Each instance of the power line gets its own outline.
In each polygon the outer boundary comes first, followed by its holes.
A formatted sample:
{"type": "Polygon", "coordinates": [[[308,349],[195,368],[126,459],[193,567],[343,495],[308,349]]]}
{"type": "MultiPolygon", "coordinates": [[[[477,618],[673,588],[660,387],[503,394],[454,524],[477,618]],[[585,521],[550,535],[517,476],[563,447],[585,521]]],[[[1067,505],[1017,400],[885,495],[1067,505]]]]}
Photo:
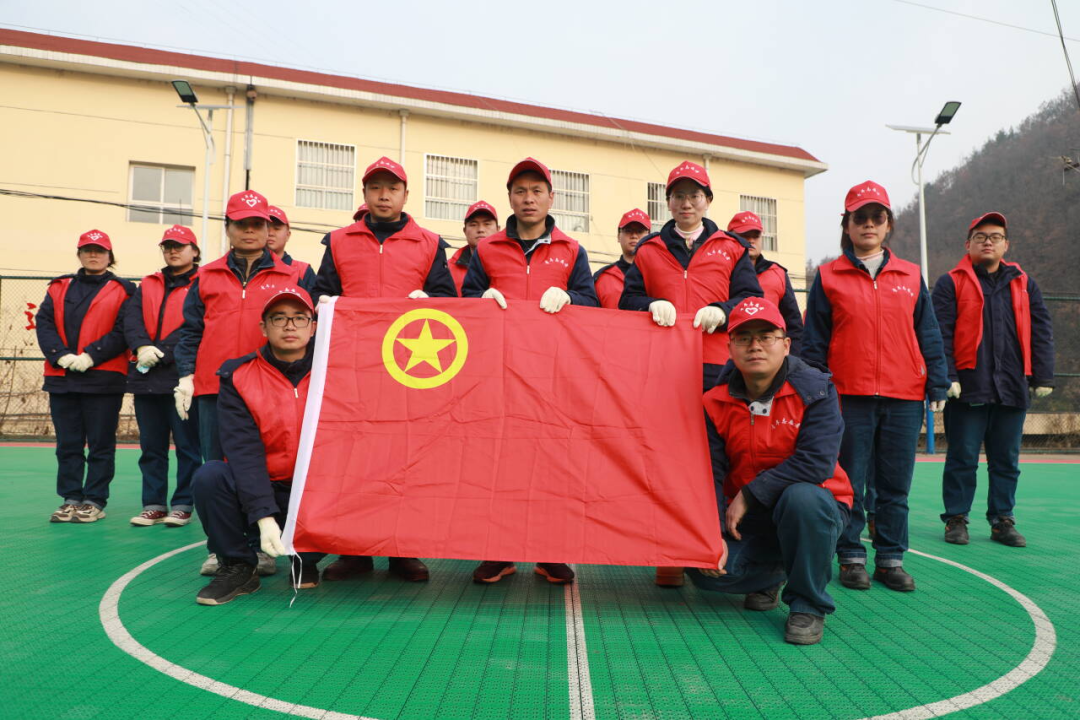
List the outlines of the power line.
{"type": "Polygon", "coordinates": [[[1053,9],[1059,37],[1061,41],[1070,80],[1070,86],[1077,101],[1078,109],[1080,111],[1080,89],[1078,89],[1068,50],[1066,45],[1056,0],[1051,0],[1052,7],[1053,9]]]}
{"type": "MultiPolygon", "coordinates": [[[[892,0],[898,3],[929,10],[1005,27],[1009,28],[1051,37],[1059,37],[1059,34],[1052,33],[1035,29],[999,21],[980,16],[963,13],[917,2],[910,0],[892,0]]],[[[1080,38],[1063,38],[1062,41],[1066,40],[1074,42],[1080,42],[1080,38]]]]}

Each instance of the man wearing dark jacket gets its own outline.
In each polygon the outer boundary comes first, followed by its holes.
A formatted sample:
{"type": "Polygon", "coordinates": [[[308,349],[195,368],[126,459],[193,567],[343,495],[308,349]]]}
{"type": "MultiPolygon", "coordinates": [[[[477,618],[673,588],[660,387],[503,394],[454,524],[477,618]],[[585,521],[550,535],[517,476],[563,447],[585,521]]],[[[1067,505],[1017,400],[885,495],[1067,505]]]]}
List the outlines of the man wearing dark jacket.
{"type": "Polygon", "coordinates": [[[942,334],[951,385],[943,418],[948,446],[943,478],[945,541],[956,544],[969,543],[967,525],[975,491],[980,448],[985,445],[989,479],[987,518],[991,525],[991,539],[1011,547],[1026,547],[1026,539],[1015,529],[1014,504],[1018,480],[1020,443],[1030,394],[1042,399],[1053,391],[1054,349],[1051,319],[1037,284],[1016,264],[1002,260],[1009,247],[1006,218],[993,211],[981,216],[970,223],[965,255],[953,270],[940,277],[934,288],[933,303],[942,334]]]}
{"type": "Polygon", "coordinates": [[[722,370],[718,384],[703,396],[721,521],[728,539],[726,558],[718,570],[688,569],[692,581],[702,589],[745,595],[744,608],[763,612],[777,607],[781,585],[787,580],[781,600],[790,607],[784,639],[793,644],[817,644],[823,635],[824,617],[836,609],[827,591],[835,544],[848,519],[853,495],[849,480],[837,461],[843,428],[838,396],[828,373],[789,355],[790,339],[785,336],[784,320],[776,306],[764,298],[748,298],[733,308],[728,321],[730,360],[722,370]]]}
{"type": "Polygon", "coordinates": [[[623,214],[617,228],[617,237],[622,255],[616,262],[604,266],[594,274],[593,280],[601,307],[612,309],[618,309],[625,281],[625,275],[634,261],[634,255],[637,245],[650,231],[652,223],[648,215],[637,207],[623,214]]]}

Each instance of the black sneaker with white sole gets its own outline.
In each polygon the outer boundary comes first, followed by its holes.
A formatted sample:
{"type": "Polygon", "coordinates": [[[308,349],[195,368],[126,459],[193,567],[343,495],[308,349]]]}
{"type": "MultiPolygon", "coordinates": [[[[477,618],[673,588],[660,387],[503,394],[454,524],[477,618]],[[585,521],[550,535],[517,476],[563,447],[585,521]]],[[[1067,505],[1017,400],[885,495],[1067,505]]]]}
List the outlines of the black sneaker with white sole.
{"type": "Polygon", "coordinates": [[[204,605],[221,605],[229,602],[241,595],[253,593],[259,589],[260,581],[254,566],[243,563],[227,563],[222,563],[214,579],[197,594],[197,603],[204,605]]]}

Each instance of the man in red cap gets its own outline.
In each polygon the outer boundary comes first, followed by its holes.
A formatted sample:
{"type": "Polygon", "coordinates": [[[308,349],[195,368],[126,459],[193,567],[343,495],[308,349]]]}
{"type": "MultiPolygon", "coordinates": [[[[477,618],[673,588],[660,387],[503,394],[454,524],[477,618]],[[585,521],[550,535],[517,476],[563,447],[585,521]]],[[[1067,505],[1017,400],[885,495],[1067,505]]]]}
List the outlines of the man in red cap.
{"type": "Polygon", "coordinates": [[[943,474],[945,541],[956,544],[969,543],[967,524],[975,492],[980,448],[985,447],[989,480],[987,518],[991,526],[991,539],[1010,547],[1025,547],[1026,539],[1015,528],[1014,504],[1020,470],[1018,464],[1023,427],[1031,395],[1040,399],[1052,393],[1054,372],[1054,345],[1051,319],[1037,284],[1016,264],[1003,261],[1009,247],[1006,217],[991,211],[971,221],[965,246],[966,253],[954,269],[938,278],[932,297],[943,339],[950,383],[944,417],[948,449],[943,474]]]}
{"type": "Polygon", "coordinates": [[[688,569],[692,581],[701,589],[745,595],[744,608],[756,611],[772,610],[781,598],[790,609],[784,639],[791,644],[809,645],[821,641],[825,616],[836,609],[827,589],[836,541],[846,524],[852,501],[852,487],[837,461],[843,427],[837,392],[827,373],[791,355],[784,320],[775,304],[764,298],[749,298],[734,306],[728,320],[730,362],[725,365],[717,385],[703,395],[718,504],[728,551],[723,567],[716,570],[688,569]]]}
{"type": "Polygon", "coordinates": [[[786,324],[787,335],[791,342],[791,354],[799,355],[801,339],[803,329],[802,314],[795,296],[786,268],[765,258],[762,253],[762,241],[763,225],[759,216],[751,211],[743,211],[733,216],[727,227],[728,232],[742,237],[749,245],[748,254],[752,262],[765,298],[778,306],[786,324]]]}
{"type": "Polygon", "coordinates": [[[294,260],[286,250],[286,245],[291,237],[291,227],[287,216],[284,211],[275,206],[268,206],[269,219],[267,248],[287,265],[296,267],[299,280],[299,286],[310,292],[314,287],[316,276],[314,271],[309,264],[303,261],[294,260]]]}
{"type": "MultiPolygon", "coordinates": [[[[555,226],[555,220],[549,213],[554,199],[551,172],[544,164],[530,157],[512,167],[507,182],[509,201],[513,213],[504,229],[480,241],[475,249],[463,285],[462,296],[491,298],[504,310],[509,300],[538,302],[541,309],[554,315],[569,304],[597,307],[598,303],[585,249],[555,226]]],[[[473,579],[479,583],[493,583],[516,571],[514,562],[505,560],[483,561],[474,572],[473,579]]],[[[535,571],[550,582],[560,584],[572,582],[575,575],[565,563],[537,563],[535,571]]]]}
{"type": "Polygon", "coordinates": [[[594,274],[593,278],[600,305],[610,309],[617,309],[622,294],[626,272],[633,263],[635,250],[639,241],[648,234],[651,228],[651,221],[647,213],[636,208],[625,213],[620,220],[617,230],[617,238],[623,255],[615,262],[603,267],[594,274]]]}
{"type": "Polygon", "coordinates": [[[449,261],[449,268],[459,295],[472,256],[476,246],[480,240],[493,234],[500,229],[497,213],[494,207],[485,201],[481,200],[470,206],[465,215],[463,229],[467,245],[456,251],[449,261]]]}

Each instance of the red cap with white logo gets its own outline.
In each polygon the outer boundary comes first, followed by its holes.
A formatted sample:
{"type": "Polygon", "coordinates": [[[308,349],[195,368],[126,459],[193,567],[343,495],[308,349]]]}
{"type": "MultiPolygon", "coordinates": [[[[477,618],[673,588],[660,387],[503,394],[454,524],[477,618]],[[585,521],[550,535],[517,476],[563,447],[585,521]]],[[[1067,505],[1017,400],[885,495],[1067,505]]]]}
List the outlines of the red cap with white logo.
{"type": "Polygon", "coordinates": [[[525,172],[535,172],[543,176],[548,184],[552,185],[552,174],[548,167],[539,161],[531,157],[528,157],[515,165],[508,176],[507,185],[508,190],[517,176],[525,172]]]}
{"type": "Polygon", "coordinates": [[[354,221],[360,221],[368,212],[368,207],[365,203],[360,206],[354,214],[353,217],[354,221]]]}
{"type": "Polygon", "coordinates": [[[755,320],[766,322],[786,332],[786,324],[777,306],[767,299],[759,297],[751,297],[745,299],[733,308],[728,318],[727,331],[731,335],[737,328],[747,322],[755,320]]]}
{"type": "Polygon", "coordinates": [[[188,244],[197,245],[197,240],[195,235],[192,230],[184,226],[178,225],[174,225],[165,231],[159,244],[160,245],[170,241],[182,244],[188,244]]]}
{"type": "Polygon", "coordinates": [[[111,251],[112,247],[109,236],[105,233],[99,230],[94,229],[82,234],[79,238],[77,248],[81,248],[90,245],[96,245],[111,251]]]}
{"type": "Polygon", "coordinates": [[[285,298],[292,299],[306,307],[310,312],[314,313],[314,307],[309,294],[305,291],[296,287],[286,286],[272,294],[264,305],[263,310],[263,316],[276,303],[285,298]]]}
{"type": "Polygon", "coordinates": [[[852,212],[868,204],[875,203],[880,204],[891,210],[889,197],[884,187],[872,181],[866,181],[851,188],[846,195],[844,206],[846,211],[852,212]]]}
{"type": "Polygon", "coordinates": [[[637,208],[625,213],[622,217],[617,228],[620,230],[631,224],[636,223],[643,225],[647,230],[651,229],[651,221],[647,213],[637,208]]]}
{"type": "Polygon", "coordinates": [[[692,180],[707,190],[711,193],[711,183],[708,175],[706,171],[701,165],[688,161],[684,161],[670,172],[667,182],[666,189],[670,189],[674,183],[682,179],[687,178],[692,180]]]}
{"type": "Polygon", "coordinates": [[[998,212],[990,212],[984,214],[972,221],[969,227],[969,232],[979,226],[985,223],[991,223],[999,225],[1007,229],[1007,222],[1005,216],[998,212]]]}
{"type": "Polygon", "coordinates": [[[733,216],[727,227],[727,231],[741,234],[749,231],[756,230],[763,233],[763,225],[759,216],[751,211],[743,211],[733,216]]]}
{"type": "Polygon", "coordinates": [[[279,208],[275,206],[268,206],[268,213],[272,220],[277,220],[286,226],[290,225],[287,215],[279,208]]]}
{"type": "Polygon", "coordinates": [[[227,203],[226,216],[232,221],[255,217],[270,221],[268,200],[259,193],[251,190],[247,190],[232,195],[227,203]]]}
{"type": "Polygon", "coordinates": [[[366,184],[370,177],[379,172],[387,172],[401,181],[407,186],[408,180],[403,166],[387,157],[383,156],[373,163],[366,169],[362,179],[362,184],[366,184]]]}
{"type": "Polygon", "coordinates": [[[464,222],[467,222],[474,215],[480,213],[487,213],[498,223],[498,216],[494,207],[488,203],[482,200],[480,200],[469,207],[464,217],[464,222]]]}

